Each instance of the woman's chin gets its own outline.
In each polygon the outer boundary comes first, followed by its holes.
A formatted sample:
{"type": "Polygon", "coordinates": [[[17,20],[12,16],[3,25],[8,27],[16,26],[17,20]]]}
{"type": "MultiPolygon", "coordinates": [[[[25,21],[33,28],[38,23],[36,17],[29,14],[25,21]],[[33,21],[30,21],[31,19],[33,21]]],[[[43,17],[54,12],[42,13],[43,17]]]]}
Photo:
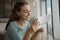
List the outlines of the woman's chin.
{"type": "Polygon", "coordinates": [[[28,21],[30,19],[27,18],[24,20],[28,21]]]}

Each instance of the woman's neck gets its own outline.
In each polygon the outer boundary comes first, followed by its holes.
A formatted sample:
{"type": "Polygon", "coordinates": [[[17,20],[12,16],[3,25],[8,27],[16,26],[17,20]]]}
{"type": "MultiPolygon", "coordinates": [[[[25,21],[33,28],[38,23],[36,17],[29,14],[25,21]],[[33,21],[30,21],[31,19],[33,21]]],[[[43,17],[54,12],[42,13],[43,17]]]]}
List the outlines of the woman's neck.
{"type": "Polygon", "coordinates": [[[20,20],[17,21],[18,25],[20,25],[22,27],[26,26],[25,25],[25,21],[20,19],[20,20]]]}

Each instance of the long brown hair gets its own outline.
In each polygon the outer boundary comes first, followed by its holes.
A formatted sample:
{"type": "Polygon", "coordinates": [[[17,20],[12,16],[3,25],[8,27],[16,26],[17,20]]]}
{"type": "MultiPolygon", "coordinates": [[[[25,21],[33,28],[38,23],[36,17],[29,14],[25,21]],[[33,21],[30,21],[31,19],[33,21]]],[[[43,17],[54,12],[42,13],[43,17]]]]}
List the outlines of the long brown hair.
{"type": "Polygon", "coordinates": [[[14,6],[13,11],[12,9],[12,13],[6,26],[5,30],[7,30],[8,26],[10,23],[10,22],[19,20],[19,16],[15,13],[18,11],[21,11],[21,7],[25,5],[29,5],[28,4],[27,2],[17,2],[14,6]]]}

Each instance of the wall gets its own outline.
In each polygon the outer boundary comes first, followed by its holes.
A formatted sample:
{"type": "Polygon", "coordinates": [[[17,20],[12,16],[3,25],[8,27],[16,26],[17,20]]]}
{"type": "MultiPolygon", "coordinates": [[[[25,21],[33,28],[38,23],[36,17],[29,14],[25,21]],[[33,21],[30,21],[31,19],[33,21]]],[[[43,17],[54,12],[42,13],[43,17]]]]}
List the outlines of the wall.
{"type": "Polygon", "coordinates": [[[29,4],[30,2],[31,12],[32,13],[31,16],[36,16],[37,18],[37,4],[36,0],[24,0],[27,1],[29,4]]]}

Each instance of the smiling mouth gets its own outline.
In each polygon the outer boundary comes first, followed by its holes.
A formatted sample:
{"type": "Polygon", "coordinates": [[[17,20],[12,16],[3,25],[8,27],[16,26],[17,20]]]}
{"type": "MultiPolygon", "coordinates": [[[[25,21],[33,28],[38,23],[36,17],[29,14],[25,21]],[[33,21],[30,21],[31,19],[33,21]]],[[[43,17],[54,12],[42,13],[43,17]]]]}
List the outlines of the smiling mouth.
{"type": "Polygon", "coordinates": [[[29,18],[29,16],[26,16],[26,18],[29,18]]]}
{"type": "Polygon", "coordinates": [[[28,15],[24,17],[28,18],[31,16],[28,15]]]}

